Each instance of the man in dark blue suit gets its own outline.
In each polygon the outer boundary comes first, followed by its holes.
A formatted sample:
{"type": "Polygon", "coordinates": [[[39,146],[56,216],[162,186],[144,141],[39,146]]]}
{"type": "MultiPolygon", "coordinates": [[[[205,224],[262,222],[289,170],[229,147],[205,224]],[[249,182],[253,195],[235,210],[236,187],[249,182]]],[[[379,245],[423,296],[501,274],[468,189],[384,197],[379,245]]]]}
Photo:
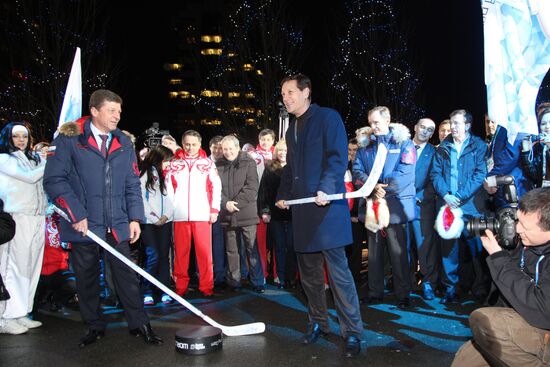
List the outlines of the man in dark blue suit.
{"type": "Polygon", "coordinates": [[[328,194],[345,193],[344,178],[347,166],[347,139],[343,122],[337,111],[311,104],[311,80],[304,75],[298,74],[284,79],[281,83],[281,95],[288,112],[294,116],[286,133],[286,139],[288,151],[287,162],[282,175],[277,197],[277,206],[282,209],[289,209],[284,200],[307,197],[316,197],[315,203],[292,206],[293,235],[302,285],[308,301],[309,330],[303,339],[303,344],[312,344],[321,336],[326,336],[329,330],[327,306],[324,283],[324,270],[325,266],[340,324],[341,333],[345,341],[344,357],[356,357],[360,352],[360,337],[363,329],[358,298],[354,281],[347,262],[345,246],[352,243],[351,220],[347,201],[342,199],[329,202],[324,197],[328,194]]]}
{"type": "MultiPolygon", "coordinates": [[[[429,175],[435,150],[434,146],[429,141],[435,130],[435,125],[434,121],[428,118],[421,118],[414,127],[415,134],[413,140],[417,153],[417,159],[415,169],[416,207],[415,214],[415,218],[411,223],[412,232],[411,244],[414,244],[411,253],[415,250],[420,270],[422,281],[423,297],[428,300],[434,299],[434,288],[437,284],[439,280],[439,262],[438,247],[435,240],[434,228],[435,216],[435,192],[429,175]]],[[[416,270],[416,260],[412,268],[416,270]]]]}

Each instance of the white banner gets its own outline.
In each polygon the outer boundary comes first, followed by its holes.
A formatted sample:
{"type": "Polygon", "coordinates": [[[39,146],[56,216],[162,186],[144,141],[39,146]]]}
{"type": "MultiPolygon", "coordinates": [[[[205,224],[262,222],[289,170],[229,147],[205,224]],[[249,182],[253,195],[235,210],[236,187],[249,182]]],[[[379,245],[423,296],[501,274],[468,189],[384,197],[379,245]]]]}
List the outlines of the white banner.
{"type": "Polygon", "coordinates": [[[67,122],[75,121],[82,116],[82,90],[81,55],[81,51],[79,47],[77,47],[71,70],[66,90],[64,97],[61,111],[58,124],[58,128],[62,125],[67,122]]]}
{"type": "Polygon", "coordinates": [[[541,84],[550,66],[550,0],[481,0],[484,19],[485,82],[487,89],[488,113],[489,117],[498,124],[508,128],[508,140],[512,145],[518,132],[533,134],[538,134],[538,129],[535,110],[536,98],[541,84]]]}

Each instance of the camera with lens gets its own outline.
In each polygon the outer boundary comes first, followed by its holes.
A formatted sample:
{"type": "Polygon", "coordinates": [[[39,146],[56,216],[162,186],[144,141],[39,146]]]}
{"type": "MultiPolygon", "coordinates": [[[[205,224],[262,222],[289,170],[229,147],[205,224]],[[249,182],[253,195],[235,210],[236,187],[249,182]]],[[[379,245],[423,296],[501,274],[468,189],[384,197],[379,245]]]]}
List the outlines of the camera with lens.
{"type": "Polygon", "coordinates": [[[491,186],[495,186],[502,187],[504,198],[508,206],[503,207],[498,209],[492,214],[482,217],[475,218],[467,223],[467,230],[471,236],[481,236],[485,235],[485,230],[489,228],[495,235],[497,240],[502,247],[507,249],[511,249],[515,248],[517,241],[516,225],[517,221],[518,199],[514,178],[509,175],[504,176],[494,176],[488,179],[494,180],[491,186]]]}
{"type": "Polygon", "coordinates": [[[163,135],[170,135],[169,130],[159,130],[159,122],[153,122],[151,127],[145,130],[143,134],[140,138],[142,144],[146,147],[152,148],[161,144],[163,135]]]}

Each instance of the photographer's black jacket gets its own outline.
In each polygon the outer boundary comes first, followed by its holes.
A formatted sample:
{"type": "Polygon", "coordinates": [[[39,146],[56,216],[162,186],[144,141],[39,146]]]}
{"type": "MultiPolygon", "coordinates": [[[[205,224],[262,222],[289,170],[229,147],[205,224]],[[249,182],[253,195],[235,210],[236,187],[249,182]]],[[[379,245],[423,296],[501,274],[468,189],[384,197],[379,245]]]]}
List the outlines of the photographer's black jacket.
{"type": "Polygon", "coordinates": [[[516,249],[509,251],[504,250],[494,253],[486,259],[493,279],[502,295],[515,311],[519,314],[532,326],[542,329],[550,330],[550,242],[543,245],[534,247],[525,247],[524,256],[524,265],[522,271],[521,264],[521,259],[524,246],[520,245],[516,249]],[[539,279],[536,285],[536,264],[542,258],[538,266],[539,279]]]}

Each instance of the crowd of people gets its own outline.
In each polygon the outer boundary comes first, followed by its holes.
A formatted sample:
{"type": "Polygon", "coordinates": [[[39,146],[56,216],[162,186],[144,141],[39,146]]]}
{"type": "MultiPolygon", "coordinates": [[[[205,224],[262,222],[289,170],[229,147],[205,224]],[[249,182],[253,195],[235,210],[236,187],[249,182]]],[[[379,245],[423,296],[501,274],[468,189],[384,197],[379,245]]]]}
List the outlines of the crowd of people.
{"type": "MultiPolygon", "coordinates": [[[[131,334],[141,336],[148,344],[161,345],[163,340],[153,332],[144,306],[174,302],[171,296],[158,290],[86,236],[90,230],[127,257],[139,262],[148,272],[182,297],[190,292],[194,276],[201,296],[208,297],[230,290],[238,292],[246,286],[262,294],[268,280],[281,289],[302,288],[307,299],[309,323],[302,343],[311,344],[328,333],[326,288],[332,291],[344,342],[344,357],[356,357],[360,352],[360,339],[363,328],[359,305],[383,302],[390,287],[401,310],[411,307],[411,291],[418,289],[426,301],[439,297],[442,304],[456,304],[461,296],[471,293],[481,305],[496,305],[495,291],[515,309],[518,302],[544,302],[545,276],[538,276],[545,253],[539,250],[536,265],[523,263],[531,249],[549,242],[546,236],[530,245],[520,230],[521,270],[534,280],[535,298],[511,295],[502,289],[508,282],[494,279],[499,257],[516,256],[501,248],[491,231],[480,237],[469,232],[468,222],[511,204],[494,177],[511,176],[520,200],[518,228],[534,224],[521,222],[526,215],[538,215],[543,233],[549,230],[545,211],[531,195],[547,195],[546,187],[550,186],[550,106],[544,104],[537,110],[540,136],[519,135],[510,143],[506,129],[486,116],[486,140],[472,134],[473,116],[463,108],[455,110],[438,127],[432,119],[422,117],[414,126],[414,136],[405,125],[393,122],[388,107],[376,106],[368,112],[368,124],[349,139],[338,111],[311,103],[312,88],[310,78],[299,74],[283,79],[281,89],[282,100],[292,117],[284,139],[277,141],[273,130],[265,129],[259,133],[257,146],[241,143],[235,135],[215,136],[209,142],[210,156],[203,149],[202,136],[195,130],[185,131],[180,142],[167,134],[158,145],[144,148],[137,154],[130,136],[117,128],[123,99],[109,90],[98,90],[90,96],[90,115],[63,125],[51,145],[45,142],[34,145],[29,124],[9,122],[0,133],[0,200],[17,229],[11,239],[9,227],[2,228],[0,260],[0,333],[19,334],[42,325],[31,317],[36,302],[42,300],[79,309],[88,332],[80,341],[82,348],[104,337],[106,325],[100,314],[103,278],[124,309],[131,334]],[[368,197],[328,201],[327,195],[359,190],[378,167],[381,173],[368,197]],[[289,206],[288,200],[314,196],[314,203],[289,206]],[[367,287],[363,282],[363,248],[368,249],[367,287]],[[381,144],[388,150],[380,168],[376,159],[381,144]],[[61,219],[48,208],[55,204],[70,220],[61,219]],[[139,242],[142,255],[136,258],[133,248],[139,242]],[[436,146],[430,142],[437,129],[439,141],[436,146]]],[[[469,350],[484,348],[481,340],[468,345],[469,350]]],[[[531,326],[545,328],[548,322],[531,326]]],[[[466,348],[459,357],[465,360],[466,348]]]]}

